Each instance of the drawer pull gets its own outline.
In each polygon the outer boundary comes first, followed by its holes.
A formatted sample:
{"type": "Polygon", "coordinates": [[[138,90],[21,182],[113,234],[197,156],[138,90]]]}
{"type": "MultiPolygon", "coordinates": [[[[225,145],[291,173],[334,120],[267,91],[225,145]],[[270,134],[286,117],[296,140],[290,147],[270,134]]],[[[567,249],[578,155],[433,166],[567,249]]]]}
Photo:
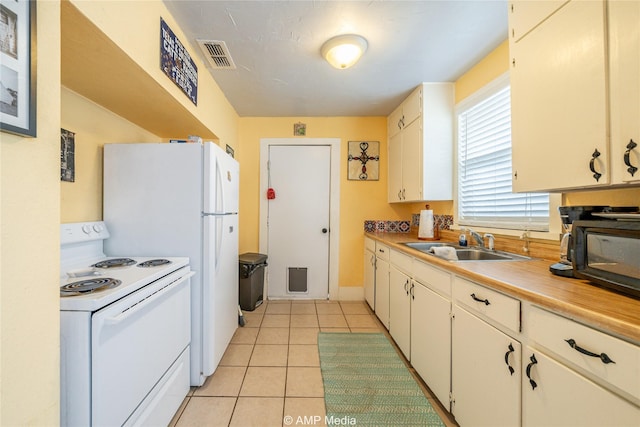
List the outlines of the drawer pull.
{"type": "Polygon", "coordinates": [[[409,295],[409,290],[408,286],[409,284],[409,280],[407,279],[404,285],[404,289],[407,295],[409,295]]]}
{"type": "Polygon", "coordinates": [[[530,358],[531,362],[527,365],[526,372],[527,378],[528,378],[533,391],[537,386],[537,384],[531,377],[531,368],[538,363],[537,359],[536,359],[534,354],[532,354],[530,358]]]}
{"type": "Polygon", "coordinates": [[[410,294],[412,299],[415,299],[414,291],[414,287],[415,287],[414,283],[412,283],[410,289],[410,294]]]}
{"type": "Polygon", "coordinates": [[[481,299],[477,297],[476,297],[475,293],[473,293],[470,295],[473,299],[474,300],[478,302],[481,302],[488,306],[490,303],[488,299],[481,299]]]}
{"type": "Polygon", "coordinates": [[[505,353],[505,357],[504,358],[505,362],[508,367],[510,374],[513,375],[515,371],[513,367],[510,364],[508,359],[510,354],[514,352],[515,350],[512,344],[510,343],[508,347],[508,351],[505,353]]]}
{"type": "Polygon", "coordinates": [[[591,357],[595,357],[600,358],[603,363],[607,364],[616,362],[612,361],[606,353],[597,354],[589,351],[578,346],[574,339],[569,339],[565,340],[569,345],[570,347],[583,354],[591,357]]]}

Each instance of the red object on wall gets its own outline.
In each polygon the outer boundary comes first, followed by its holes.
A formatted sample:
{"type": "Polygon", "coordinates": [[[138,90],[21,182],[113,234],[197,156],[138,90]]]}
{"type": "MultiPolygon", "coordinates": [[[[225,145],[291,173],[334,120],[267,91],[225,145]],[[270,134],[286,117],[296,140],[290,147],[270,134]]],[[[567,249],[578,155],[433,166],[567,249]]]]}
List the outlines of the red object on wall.
{"type": "Polygon", "coordinates": [[[275,190],[272,188],[268,188],[267,193],[267,198],[268,200],[272,200],[276,198],[275,190]]]}

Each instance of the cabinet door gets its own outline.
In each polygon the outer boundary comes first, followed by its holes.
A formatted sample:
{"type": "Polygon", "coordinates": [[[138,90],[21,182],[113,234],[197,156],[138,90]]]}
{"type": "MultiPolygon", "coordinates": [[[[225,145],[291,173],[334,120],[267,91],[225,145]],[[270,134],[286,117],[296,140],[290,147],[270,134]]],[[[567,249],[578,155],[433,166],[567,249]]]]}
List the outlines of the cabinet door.
{"type": "Polygon", "coordinates": [[[640,409],[543,354],[528,347],[522,365],[523,372],[530,378],[525,377],[523,401],[523,426],[640,426],[640,409]],[[534,381],[535,389],[531,383],[530,379],[534,381]]]}
{"type": "Polygon", "coordinates": [[[371,309],[375,311],[375,289],[376,259],[375,254],[371,251],[365,249],[364,254],[364,286],[365,298],[371,309]]]}
{"type": "Polygon", "coordinates": [[[613,183],[640,182],[640,6],[640,2],[610,1],[609,5],[610,79],[611,116],[611,155],[613,183]]]}
{"type": "Polygon", "coordinates": [[[409,292],[411,284],[411,280],[408,276],[391,265],[390,269],[389,292],[389,331],[394,340],[407,359],[410,359],[410,313],[411,309],[409,292]]]}
{"type": "Polygon", "coordinates": [[[411,364],[447,410],[449,409],[449,396],[451,385],[451,321],[450,317],[451,305],[450,301],[418,282],[414,281],[411,288],[411,364]]]}
{"type": "Polygon", "coordinates": [[[569,0],[547,0],[543,1],[535,0],[511,0],[509,3],[509,23],[510,33],[509,37],[515,41],[519,40],[567,2],[569,0]]]}
{"type": "Polygon", "coordinates": [[[402,133],[400,132],[388,139],[388,199],[389,203],[402,201],[402,133]]]}
{"type": "Polygon", "coordinates": [[[402,117],[403,123],[403,127],[408,127],[412,122],[421,117],[422,113],[422,104],[423,100],[422,95],[422,88],[418,87],[406,98],[402,105],[403,114],[402,117]]]}
{"type": "Polygon", "coordinates": [[[388,130],[387,128],[388,133],[388,137],[391,137],[399,133],[402,128],[402,113],[403,115],[402,105],[401,105],[389,115],[387,120],[388,130]]]}
{"type": "Polygon", "coordinates": [[[511,77],[513,168],[513,188],[516,192],[590,187],[608,184],[610,180],[607,119],[607,77],[605,23],[605,5],[603,1],[570,1],[520,40],[510,44],[512,60],[511,77]],[[594,171],[602,175],[596,179],[590,168],[592,162],[594,171]]]}
{"type": "Polygon", "coordinates": [[[377,257],[376,264],[376,268],[375,279],[376,283],[375,302],[375,313],[383,325],[389,330],[389,273],[390,271],[389,262],[381,259],[377,257]]]}
{"type": "Polygon", "coordinates": [[[402,175],[403,201],[418,201],[422,200],[423,174],[422,168],[423,164],[422,159],[423,140],[422,135],[422,120],[415,120],[402,130],[402,175]]]}
{"type": "Polygon", "coordinates": [[[454,306],[452,349],[452,390],[453,394],[452,413],[460,425],[515,426],[520,424],[521,390],[521,346],[519,342],[501,332],[458,306],[454,306]]]}

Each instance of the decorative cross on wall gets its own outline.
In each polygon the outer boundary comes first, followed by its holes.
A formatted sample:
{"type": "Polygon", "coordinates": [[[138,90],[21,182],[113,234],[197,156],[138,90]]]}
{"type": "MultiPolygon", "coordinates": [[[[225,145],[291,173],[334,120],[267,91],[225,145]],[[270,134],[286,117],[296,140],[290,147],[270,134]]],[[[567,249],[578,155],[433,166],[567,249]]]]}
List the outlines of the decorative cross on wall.
{"type": "Polygon", "coordinates": [[[378,180],[379,174],[379,141],[349,141],[348,152],[348,180],[378,180]]]}

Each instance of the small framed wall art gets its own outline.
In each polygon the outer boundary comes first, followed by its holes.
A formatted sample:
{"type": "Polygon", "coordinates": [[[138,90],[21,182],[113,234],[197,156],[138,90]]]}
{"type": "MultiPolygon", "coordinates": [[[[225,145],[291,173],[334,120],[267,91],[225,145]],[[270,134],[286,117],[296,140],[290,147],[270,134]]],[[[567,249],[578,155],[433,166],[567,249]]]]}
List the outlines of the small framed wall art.
{"type": "Polygon", "coordinates": [[[75,182],[75,133],[61,128],[61,152],[60,156],[61,166],[61,181],[71,182],[75,182]]]}
{"type": "Polygon", "coordinates": [[[348,141],[348,179],[362,181],[375,181],[379,179],[379,141],[348,141]]]}
{"type": "Polygon", "coordinates": [[[36,1],[19,1],[8,2],[3,1],[0,7],[0,129],[6,132],[29,137],[36,137],[36,1]]]}

